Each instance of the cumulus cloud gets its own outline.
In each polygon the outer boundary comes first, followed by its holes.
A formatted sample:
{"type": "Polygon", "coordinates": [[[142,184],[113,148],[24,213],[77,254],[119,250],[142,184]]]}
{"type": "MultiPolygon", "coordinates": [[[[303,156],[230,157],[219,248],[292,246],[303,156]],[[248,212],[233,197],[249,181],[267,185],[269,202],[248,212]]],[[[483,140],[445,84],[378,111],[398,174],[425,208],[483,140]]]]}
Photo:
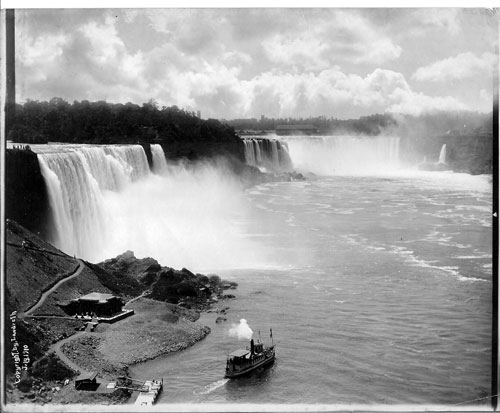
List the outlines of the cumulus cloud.
{"type": "Polygon", "coordinates": [[[420,81],[445,81],[463,79],[470,77],[484,75],[491,76],[493,68],[497,58],[494,54],[487,52],[483,53],[480,57],[471,52],[465,52],[456,56],[437,61],[427,66],[421,67],[416,70],[412,76],[413,79],[420,81]]]}
{"type": "MultiPolygon", "coordinates": [[[[60,30],[37,31],[30,26],[22,32],[25,37],[18,45],[18,92],[22,98],[43,99],[59,96],[71,101],[83,99],[141,103],[153,98],[161,105],[175,105],[190,110],[201,110],[204,117],[222,118],[272,116],[325,116],[354,117],[385,111],[416,114],[427,111],[467,109],[467,105],[453,96],[429,96],[418,91],[405,79],[406,70],[388,70],[387,65],[402,55],[402,48],[381,27],[355,11],[344,10],[292,11],[286,13],[233,10],[138,10],[121,12],[103,11],[99,18],[82,18],[80,22],[72,15],[72,28],[60,24],[60,30]],[[146,31],[136,28],[145,21],[150,23],[146,31]],[[147,47],[140,47],[142,38],[152,41],[147,47]],[[146,37],[133,35],[136,29],[146,37]],[[242,28],[246,16],[249,24],[242,28]]],[[[411,79],[422,81],[437,80],[441,72],[459,78],[485,68],[492,59],[490,52],[478,57],[470,52],[417,69],[411,79]]],[[[477,101],[487,102],[487,97],[476,92],[477,101]]]]}
{"type": "Polygon", "coordinates": [[[417,116],[423,113],[438,111],[449,111],[470,110],[469,106],[450,96],[443,97],[439,96],[432,97],[421,93],[396,88],[390,96],[388,100],[393,103],[388,106],[387,111],[395,113],[408,114],[417,116]]]}
{"type": "Polygon", "coordinates": [[[209,104],[209,112],[223,110],[227,117],[257,117],[263,114],[274,117],[293,116],[307,117],[321,115],[346,116],[354,109],[363,113],[372,113],[385,111],[417,115],[421,113],[437,110],[448,110],[469,109],[466,105],[452,97],[434,97],[413,91],[401,73],[388,70],[377,69],[364,77],[352,74],[345,74],[338,68],[322,70],[319,74],[307,73],[284,73],[273,71],[266,72],[246,81],[239,80],[235,72],[225,71],[224,76],[200,77],[194,74],[184,77],[183,83],[179,85],[181,90],[189,91],[190,105],[209,104]],[[195,87],[195,79],[198,83],[195,87]]]}
{"type": "Polygon", "coordinates": [[[328,18],[315,14],[308,16],[307,23],[297,22],[296,26],[285,28],[262,42],[262,46],[267,56],[272,62],[288,66],[295,66],[309,70],[319,70],[324,69],[340,62],[365,63],[378,64],[396,59],[402,54],[402,48],[385,35],[382,30],[376,28],[364,17],[355,13],[340,10],[336,10],[332,12],[326,11],[328,18]]]}

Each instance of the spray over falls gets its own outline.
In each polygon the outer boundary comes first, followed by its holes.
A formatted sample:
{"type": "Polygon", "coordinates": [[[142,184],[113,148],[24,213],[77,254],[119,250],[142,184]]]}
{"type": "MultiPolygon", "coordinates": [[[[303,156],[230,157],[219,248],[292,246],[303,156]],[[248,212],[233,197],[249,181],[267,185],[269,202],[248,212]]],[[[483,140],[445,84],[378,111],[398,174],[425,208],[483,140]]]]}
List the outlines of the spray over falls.
{"type": "Polygon", "coordinates": [[[151,256],[164,263],[177,268],[187,267],[198,271],[215,270],[226,268],[245,268],[256,263],[255,256],[262,260],[262,265],[267,262],[265,251],[243,235],[239,221],[245,218],[249,206],[240,182],[224,166],[214,162],[200,162],[187,166],[183,164],[167,164],[161,145],[151,145],[152,164],[151,170],[143,147],[139,145],[104,146],[86,145],[42,145],[32,148],[37,154],[42,174],[48,190],[53,235],[47,239],[64,252],[92,261],[98,262],[131,249],[139,257],[151,256]]]}
{"type": "Polygon", "coordinates": [[[288,136],[282,138],[288,149],[294,167],[303,171],[312,172],[319,175],[354,175],[392,171],[400,168],[400,137],[374,136],[288,136]]]}
{"type": "Polygon", "coordinates": [[[106,216],[103,207],[103,195],[105,191],[117,191],[122,189],[128,184],[150,174],[146,156],[142,147],[138,145],[129,146],[103,146],[91,147],[87,146],[53,147],[49,151],[38,154],[41,171],[47,185],[54,223],[53,238],[54,245],[68,253],[84,257],[88,257],[94,250],[102,247],[103,240],[102,233],[106,225],[106,216]]]}
{"type": "MultiPolygon", "coordinates": [[[[151,145],[151,170],[143,147],[139,145],[49,145],[36,148],[42,174],[47,185],[53,225],[51,241],[59,248],[69,254],[96,261],[112,257],[130,249],[140,256],[153,256],[172,266],[189,266],[201,271],[225,268],[245,268],[256,265],[255,256],[263,266],[268,263],[268,254],[258,245],[247,237],[241,227],[250,206],[238,181],[222,167],[212,164],[199,163],[189,168],[179,165],[167,165],[162,147],[158,145],[151,145]]],[[[399,165],[399,138],[338,136],[334,137],[307,137],[289,136],[281,139],[245,138],[244,143],[247,163],[272,171],[285,171],[295,167],[318,174],[329,175],[395,168],[399,165]]]]}

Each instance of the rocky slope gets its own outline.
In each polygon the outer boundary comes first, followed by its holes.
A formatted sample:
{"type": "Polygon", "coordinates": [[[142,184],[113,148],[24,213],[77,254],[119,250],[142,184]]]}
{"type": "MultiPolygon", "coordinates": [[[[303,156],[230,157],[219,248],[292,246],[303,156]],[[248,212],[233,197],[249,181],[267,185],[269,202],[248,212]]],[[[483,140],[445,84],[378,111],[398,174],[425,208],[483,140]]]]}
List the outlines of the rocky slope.
{"type": "Polygon", "coordinates": [[[4,295],[5,311],[4,351],[6,374],[7,402],[50,402],[73,403],[78,401],[86,403],[115,403],[124,401],[123,394],[85,398],[75,390],[71,381],[76,373],[49,354],[64,340],[60,350],[81,368],[97,370],[100,378],[109,379],[126,371],[127,365],[156,357],[161,354],[184,349],[207,335],[211,329],[196,322],[201,311],[220,299],[233,297],[223,291],[237,287],[235,283],[225,282],[215,275],[194,274],[186,269],[178,270],[161,266],[152,258],[137,259],[130,251],[98,265],[78,260],[65,254],[15,222],[6,220],[6,279],[4,295]],[[84,321],[67,316],[59,305],[90,292],[112,293],[128,303],[125,308],[135,310],[134,315],[111,325],[98,325],[94,332],[80,332],[76,339],[71,337],[84,326],[84,321]],[[16,359],[11,353],[27,347],[27,357],[16,359]],[[63,388],[62,383],[70,379],[70,384],[63,388]],[[78,267],[77,276],[69,277],[78,267]]]}
{"type": "Polygon", "coordinates": [[[108,273],[118,277],[131,277],[137,280],[143,288],[144,296],[156,300],[180,305],[184,307],[199,310],[207,309],[212,303],[224,298],[232,298],[232,294],[224,294],[224,290],[236,288],[237,284],[233,282],[223,281],[216,275],[195,274],[185,268],[178,270],[168,267],[163,267],[153,258],[137,259],[132,251],[128,251],[114,258],[97,264],[108,273]]]}

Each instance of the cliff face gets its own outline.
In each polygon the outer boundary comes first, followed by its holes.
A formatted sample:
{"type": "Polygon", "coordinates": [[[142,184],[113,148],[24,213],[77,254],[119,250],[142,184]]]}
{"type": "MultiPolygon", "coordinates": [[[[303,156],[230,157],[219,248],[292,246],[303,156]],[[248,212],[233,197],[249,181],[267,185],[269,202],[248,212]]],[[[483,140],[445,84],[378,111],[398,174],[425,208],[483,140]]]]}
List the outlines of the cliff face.
{"type": "Polygon", "coordinates": [[[46,239],[50,238],[50,220],[48,194],[44,179],[41,173],[37,155],[30,150],[10,149],[5,150],[5,217],[21,223],[24,227],[46,239]]]}
{"type": "Polygon", "coordinates": [[[165,154],[168,159],[177,160],[182,158],[186,158],[192,161],[204,158],[214,158],[220,156],[227,158],[231,162],[241,163],[245,162],[245,157],[244,153],[245,149],[244,144],[241,138],[236,136],[229,138],[200,140],[194,141],[187,139],[167,139],[160,143],[165,154]]]}

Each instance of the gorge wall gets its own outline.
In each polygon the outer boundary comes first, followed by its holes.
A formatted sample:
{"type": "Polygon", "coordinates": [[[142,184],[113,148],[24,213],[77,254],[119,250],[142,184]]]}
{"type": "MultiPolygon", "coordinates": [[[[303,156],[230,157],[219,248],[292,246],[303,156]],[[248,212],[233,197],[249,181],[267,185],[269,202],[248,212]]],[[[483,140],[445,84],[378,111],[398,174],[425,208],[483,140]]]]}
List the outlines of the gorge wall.
{"type": "Polygon", "coordinates": [[[5,154],[5,218],[13,220],[22,224],[33,232],[40,235],[45,239],[49,236],[51,223],[47,189],[44,178],[41,173],[37,155],[33,152],[29,150],[17,149],[6,149],[5,154]]]}

